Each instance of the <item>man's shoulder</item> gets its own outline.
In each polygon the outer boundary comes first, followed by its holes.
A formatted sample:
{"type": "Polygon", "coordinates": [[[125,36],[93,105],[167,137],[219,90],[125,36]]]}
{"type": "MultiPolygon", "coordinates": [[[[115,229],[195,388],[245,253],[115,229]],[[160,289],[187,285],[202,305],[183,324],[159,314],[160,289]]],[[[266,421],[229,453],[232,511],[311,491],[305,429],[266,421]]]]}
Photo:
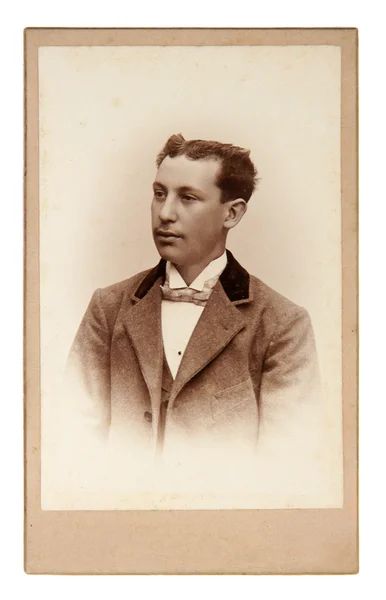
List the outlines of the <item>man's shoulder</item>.
{"type": "Polygon", "coordinates": [[[135,274],[131,277],[108,286],[99,288],[95,291],[91,303],[94,307],[99,304],[102,309],[110,330],[112,330],[122,306],[125,310],[129,309],[134,303],[133,297],[141,282],[152,269],[148,269],[135,274]]]}
{"type": "Polygon", "coordinates": [[[99,292],[103,301],[107,301],[114,302],[114,300],[118,301],[125,295],[130,295],[134,294],[143,279],[149,274],[152,269],[148,269],[137,273],[129,278],[120,281],[105,287],[99,289],[99,292]]]}
{"type": "Polygon", "coordinates": [[[295,318],[298,316],[307,316],[308,314],[307,310],[303,307],[274,289],[257,277],[253,275],[250,275],[250,286],[253,296],[254,302],[260,306],[263,310],[267,310],[276,320],[281,320],[289,318],[295,318]]]}

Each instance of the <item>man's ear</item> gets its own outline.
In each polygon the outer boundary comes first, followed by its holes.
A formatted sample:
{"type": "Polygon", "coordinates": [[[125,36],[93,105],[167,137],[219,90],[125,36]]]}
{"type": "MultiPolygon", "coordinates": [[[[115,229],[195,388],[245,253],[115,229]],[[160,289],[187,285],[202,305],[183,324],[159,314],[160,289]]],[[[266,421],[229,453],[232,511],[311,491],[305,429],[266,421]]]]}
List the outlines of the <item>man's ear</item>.
{"type": "Polygon", "coordinates": [[[226,204],[226,217],[224,222],[224,226],[226,229],[230,229],[236,226],[239,222],[245,213],[247,209],[247,204],[244,199],[239,198],[232,201],[228,201],[226,204]]]}

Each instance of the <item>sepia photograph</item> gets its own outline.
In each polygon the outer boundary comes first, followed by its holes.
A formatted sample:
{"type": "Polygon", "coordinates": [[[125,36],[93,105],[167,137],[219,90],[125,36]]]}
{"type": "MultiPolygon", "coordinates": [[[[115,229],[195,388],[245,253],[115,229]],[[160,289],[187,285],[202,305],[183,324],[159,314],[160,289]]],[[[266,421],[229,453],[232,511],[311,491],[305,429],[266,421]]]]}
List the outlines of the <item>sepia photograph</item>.
{"type": "Polygon", "coordinates": [[[165,511],[208,511],[332,509],[344,509],[343,335],[342,190],[342,46],[338,43],[273,43],[202,43],[160,42],[121,43],[111,33],[107,43],[50,42],[37,47],[37,186],[39,333],[40,510],[48,511],[143,511],[144,516],[165,511]]]}

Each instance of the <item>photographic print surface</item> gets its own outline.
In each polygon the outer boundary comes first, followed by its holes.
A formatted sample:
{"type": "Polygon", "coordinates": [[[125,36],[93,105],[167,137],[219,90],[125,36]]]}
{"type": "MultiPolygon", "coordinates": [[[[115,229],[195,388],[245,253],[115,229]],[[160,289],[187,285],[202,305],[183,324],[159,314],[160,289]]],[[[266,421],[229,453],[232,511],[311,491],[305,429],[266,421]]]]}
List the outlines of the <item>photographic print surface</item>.
{"type": "MultiPolygon", "coordinates": [[[[95,47],[42,47],[39,51],[40,276],[42,443],[42,506],[43,510],[108,509],[325,508],[342,506],[341,256],[340,129],[341,50],[335,46],[95,47]],[[248,276],[248,295],[240,302],[214,294],[203,311],[185,349],[178,372],[166,387],[164,369],[165,329],[158,345],[162,314],[154,314],[164,302],[149,293],[138,302],[125,303],[160,259],[152,234],[151,210],[158,154],[172,134],[181,134],[187,140],[211,140],[248,149],[259,179],[243,217],[229,232],[225,247],[248,276]],[[106,343],[98,328],[109,310],[119,305],[108,328],[109,390],[102,400],[97,388],[102,368],[89,344],[106,343]],[[108,404],[108,442],[96,443],[85,426],[79,426],[78,413],[90,411],[100,402],[108,404]],[[157,451],[156,387],[169,395],[175,380],[178,389],[167,412],[162,452],[157,451]],[[79,382],[92,381],[92,387],[67,387],[66,363],[81,321],[85,330],[78,334],[79,382]],[[320,384],[316,395],[311,369],[319,370],[320,384]],[[229,335],[220,340],[219,327],[229,335]],[[228,323],[218,323],[219,313],[228,323]]],[[[170,333],[175,338],[187,317],[173,302],[170,333]]],[[[154,277],[151,290],[156,294],[164,280],[154,277]]],[[[222,280],[214,290],[225,288],[222,280]]]]}

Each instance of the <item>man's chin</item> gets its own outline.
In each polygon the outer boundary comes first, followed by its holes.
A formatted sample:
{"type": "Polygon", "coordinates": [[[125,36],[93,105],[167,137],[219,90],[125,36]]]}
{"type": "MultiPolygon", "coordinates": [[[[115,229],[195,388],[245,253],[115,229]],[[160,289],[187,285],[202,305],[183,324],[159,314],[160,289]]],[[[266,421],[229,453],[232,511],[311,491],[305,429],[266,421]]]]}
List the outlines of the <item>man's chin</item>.
{"type": "Polygon", "coordinates": [[[161,258],[167,261],[177,264],[179,264],[181,260],[183,260],[180,252],[179,252],[174,248],[170,246],[166,245],[157,245],[157,250],[161,258]]]}

